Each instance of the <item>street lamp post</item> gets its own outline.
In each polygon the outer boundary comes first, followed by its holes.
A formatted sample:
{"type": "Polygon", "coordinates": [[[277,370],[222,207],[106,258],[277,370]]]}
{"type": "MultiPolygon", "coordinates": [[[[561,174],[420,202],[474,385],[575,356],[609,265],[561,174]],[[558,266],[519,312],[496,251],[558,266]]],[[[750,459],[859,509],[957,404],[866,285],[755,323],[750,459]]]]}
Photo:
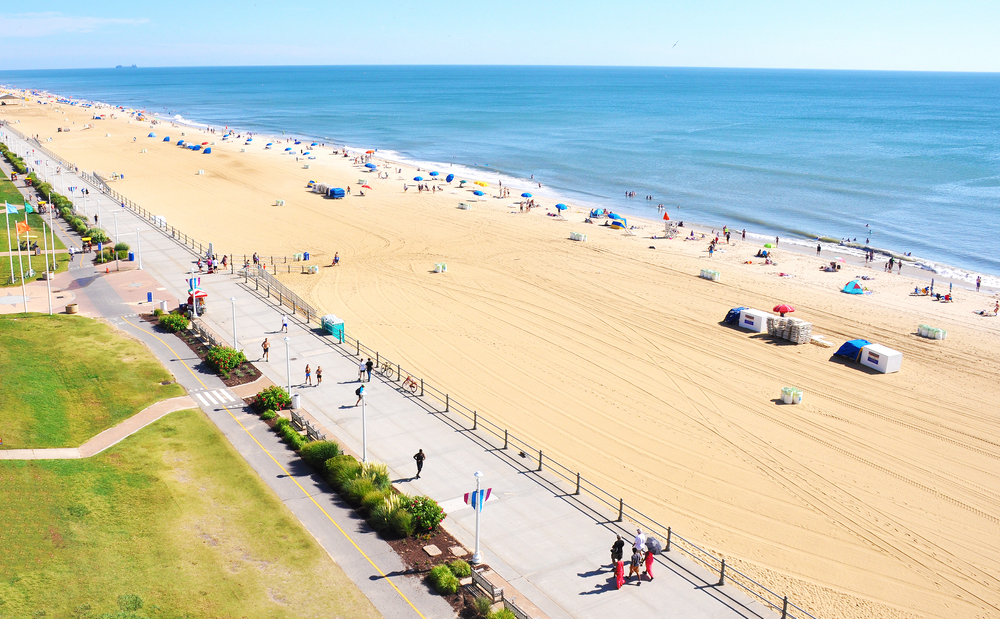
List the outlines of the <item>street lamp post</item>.
{"type": "Polygon", "coordinates": [[[239,350],[238,343],[237,335],[236,312],[236,300],[234,296],[230,299],[232,304],[233,322],[233,336],[234,350],[239,350]]]}
{"type": "Polygon", "coordinates": [[[141,245],[140,229],[136,227],[137,241],[137,251],[138,265],[137,269],[142,270],[141,245]]]}
{"type": "Polygon", "coordinates": [[[290,398],[291,396],[291,383],[290,364],[289,347],[290,337],[286,336],[284,339],[286,351],[286,366],[287,386],[287,390],[290,398]]]}
{"type": "Polygon", "coordinates": [[[480,471],[476,471],[474,475],[476,479],[476,498],[474,502],[474,507],[476,511],[475,549],[472,559],[472,564],[478,564],[482,562],[482,558],[480,548],[480,532],[482,507],[481,503],[482,499],[481,494],[481,479],[484,474],[480,471]]]}
{"type": "Polygon", "coordinates": [[[367,435],[366,412],[366,394],[363,390],[361,395],[362,403],[362,428],[363,450],[362,462],[367,464],[367,435]]]}

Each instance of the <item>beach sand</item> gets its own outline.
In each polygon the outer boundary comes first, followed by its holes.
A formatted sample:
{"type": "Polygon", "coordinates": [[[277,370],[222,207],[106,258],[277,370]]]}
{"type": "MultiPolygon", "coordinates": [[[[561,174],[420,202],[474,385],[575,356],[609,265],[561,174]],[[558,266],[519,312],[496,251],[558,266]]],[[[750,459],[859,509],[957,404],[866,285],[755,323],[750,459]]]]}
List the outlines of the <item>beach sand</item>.
{"type": "Polygon", "coordinates": [[[149,124],[120,118],[92,122],[88,109],[32,105],[0,108],[0,117],[23,133],[54,138],[46,147],[83,169],[125,174],[111,186],[181,230],[215,243],[217,253],[279,255],[308,251],[321,267],[318,275],[285,274],[281,278],[322,310],[344,318],[348,332],[493,421],[684,536],[724,555],[731,564],[820,617],[1000,617],[1000,423],[996,413],[1000,390],[1000,318],[982,318],[972,311],[994,306],[997,296],[956,287],[957,302],[946,304],[908,294],[925,282],[904,266],[902,276],[848,261],[839,273],[820,272],[832,252],[818,258],[777,247],[777,266],[765,266],[753,257],[760,243],[736,243],[708,258],[706,241],[649,239],[663,230],[659,222],[644,222],[634,237],[583,221],[586,211],[572,207],[565,222],[546,215],[545,207],[521,215],[511,199],[472,202],[470,211],[456,208],[472,194],[449,186],[437,194],[416,192],[410,169],[385,181],[320,147],[309,162],[262,149],[268,139],[223,144],[219,136],[160,123],[148,139],[149,124]],[[769,308],[787,302],[835,346],[793,345],[719,324],[731,307],[769,308]],[[859,336],[903,352],[902,371],[884,376],[831,356],[841,342],[859,336]],[[309,179],[353,188],[345,200],[325,200],[304,187],[309,179]],[[174,146],[182,130],[197,141],[216,141],[210,156],[174,146]],[[871,295],[848,296],[839,289],[856,275],[870,275],[871,295]],[[914,334],[921,322],[948,330],[947,340],[931,341],[914,334]],[[781,405],[780,390],[787,385],[805,390],[802,405],[781,405]],[[697,277],[703,267],[722,271],[719,283],[697,277]],[[373,186],[364,198],[356,195],[362,177],[373,186]],[[587,243],[568,241],[570,231],[589,235],[587,243]],[[448,263],[447,273],[431,272],[438,262],[448,263]],[[338,267],[329,266],[335,251],[342,259],[338,267]]]}

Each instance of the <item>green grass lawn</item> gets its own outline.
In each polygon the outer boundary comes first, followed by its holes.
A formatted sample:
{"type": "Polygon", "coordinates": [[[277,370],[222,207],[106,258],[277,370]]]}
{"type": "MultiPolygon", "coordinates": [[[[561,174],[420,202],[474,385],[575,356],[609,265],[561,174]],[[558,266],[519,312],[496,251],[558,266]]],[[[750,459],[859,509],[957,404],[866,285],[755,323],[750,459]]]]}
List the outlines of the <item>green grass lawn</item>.
{"type": "Polygon", "coordinates": [[[113,426],[159,400],[184,395],[183,388],[176,384],[160,385],[161,381],[171,381],[172,377],[142,344],[122,336],[109,326],[88,318],[64,315],[21,314],[0,316],[0,429],[1,449],[56,447],[77,447],[105,429],[113,426]]]}
{"type": "MultiPolygon", "coordinates": [[[[34,256],[23,255],[20,264],[16,254],[12,257],[0,256],[0,287],[20,286],[20,269],[23,265],[26,284],[35,281],[42,281],[42,274],[46,268],[46,259],[44,255],[34,256]],[[34,276],[27,276],[29,265],[35,272],[34,276]],[[14,279],[11,281],[11,264],[13,264],[14,279]]],[[[67,270],[69,262],[69,254],[56,254],[56,273],[67,270]]],[[[48,263],[51,267],[51,255],[48,263]]]]}
{"type": "Polygon", "coordinates": [[[97,456],[85,460],[43,461],[0,461],[4,501],[0,502],[0,617],[96,617],[117,611],[119,596],[135,595],[144,602],[137,615],[152,618],[206,617],[257,618],[313,617],[376,618],[379,613],[245,462],[201,410],[174,412],[97,456]],[[81,613],[89,605],[91,614],[81,613]]]}
{"type": "MultiPolygon", "coordinates": [[[[0,210],[0,251],[5,252],[11,247],[16,250],[17,238],[15,225],[17,221],[24,222],[24,197],[8,178],[0,172],[0,209],[4,209],[4,201],[16,205],[20,212],[18,216],[12,214],[8,217],[4,210],[0,210]]],[[[48,215],[45,216],[43,225],[43,217],[37,213],[28,213],[28,223],[31,228],[32,241],[38,241],[40,246],[45,247],[41,236],[43,229],[48,231],[48,215]]],[[[66,247],[57,236],[55,242],[55,249],[65,249],[66,247]]],[[[58,214],[53,215],[58,219],[58,214]]]]}

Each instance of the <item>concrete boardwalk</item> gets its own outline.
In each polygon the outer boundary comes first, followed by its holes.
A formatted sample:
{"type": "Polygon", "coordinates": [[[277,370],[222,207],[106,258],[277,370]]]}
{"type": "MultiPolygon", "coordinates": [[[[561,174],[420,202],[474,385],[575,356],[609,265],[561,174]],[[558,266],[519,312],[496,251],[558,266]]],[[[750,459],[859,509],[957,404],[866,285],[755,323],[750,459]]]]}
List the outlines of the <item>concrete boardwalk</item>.
{"type": "MultiPolygon", "coordinates": [[[[576,497],[551,474],[533,472],[535,462],[499,445],[483,433],[469,431],[466,421],[440,411],[431,403],[401,391],[396,383],[373,377],[366,405],[368,458],[387,463],[396,486],[405,493],[430,495],[450,512],[444,526],[467,548],[474,547],[474,512],[462,502],[463,494],[475,489],[474,471],[482,470],[484,486],[493,488],[493,498],[483,510],[483,560],[550,618],[604,618],[609,616],[701,618],[774,617],[774,613],[733,586],[717,586],[718,577],[677,552],[657,556],[656,581],[615,590],[608,554],[616,533],[628,541],[634,537],[634,527],[613,522],[615,515],[585,497],[576,497]],[[421,479],[414,479],[413,454],[422,447],[428,456],[421,479]]],[[[403,568],[397,557],[348,510],[335,511],[344,507],[294,454],[283,447],[258,419],[235,405],[201,405],[243,455],[358,584],[386,616],[452,617],[452,610],[414,578],[381,576],[403,568]],[[405,593],[405,605],[385,585],[385,580],[405,593]],[[368,563],[357,554],[364,547],[362,554],[379,560],[368,563]]],[[[291,320],[286,354],[292,373],[292,391],[302,397],[302,406],[356,454],[362,452],[362,408],[355,406],[359,360],[349,350],[333,345],[313,326],[291,320]],[[301,387],[305,364],[324,367],[323,386],[301,387]]],[[[245,288],[241,277],[220,273],[202,276],[201,287],[209,293],[209,311],[202,321],[222,338],[233,339],[233,311],[228,299],[235,298],[239,343],[251,359],[258,358],[262,339],[271,338],[270,363],[257,363],[267,378],[280,385],[287,384],[285,334],[280,332],[283,308],[245,288]]],[[[191,367],[198,360],[174,338],[155,334],[131,316],[136,310],[123,303],[92,267],[77,268],[80,278],[92,277],[86,291],[97,311],[147,343],[192,395],[219,389],[222,382],[191,367]]],[[[103,197],[103,210],[118,209],[121,229],[141,230],[143,268],[163,289],[153,296],[179,298],[186,292],[185,277],[197,258],[140,218],[103,197]]],[[[100,192],[92,187],[91,208],[100,192]]],[[[71,183],[88,186],[74,177],[71,183]]]]}

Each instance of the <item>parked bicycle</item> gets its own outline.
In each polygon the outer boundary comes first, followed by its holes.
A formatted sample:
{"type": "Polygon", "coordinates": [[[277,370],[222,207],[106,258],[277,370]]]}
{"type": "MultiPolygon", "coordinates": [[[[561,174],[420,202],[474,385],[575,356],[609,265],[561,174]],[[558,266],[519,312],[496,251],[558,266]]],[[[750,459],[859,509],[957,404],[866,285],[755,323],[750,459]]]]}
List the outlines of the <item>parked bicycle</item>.
{"type": "Polygon", "coordinates": [[[403,382],[402,386],[404,389],[408,389],[411,393],[416,394],[419,387],[419,383],[410,376],[407,376],[406,380],[403,382]]]}
{"type": "Polygon", "coordinates": [[[394,366],[388,361],[384,361],[379,367],[379,371],[385,376],[391,378],[395,370],[394,366]]]}

